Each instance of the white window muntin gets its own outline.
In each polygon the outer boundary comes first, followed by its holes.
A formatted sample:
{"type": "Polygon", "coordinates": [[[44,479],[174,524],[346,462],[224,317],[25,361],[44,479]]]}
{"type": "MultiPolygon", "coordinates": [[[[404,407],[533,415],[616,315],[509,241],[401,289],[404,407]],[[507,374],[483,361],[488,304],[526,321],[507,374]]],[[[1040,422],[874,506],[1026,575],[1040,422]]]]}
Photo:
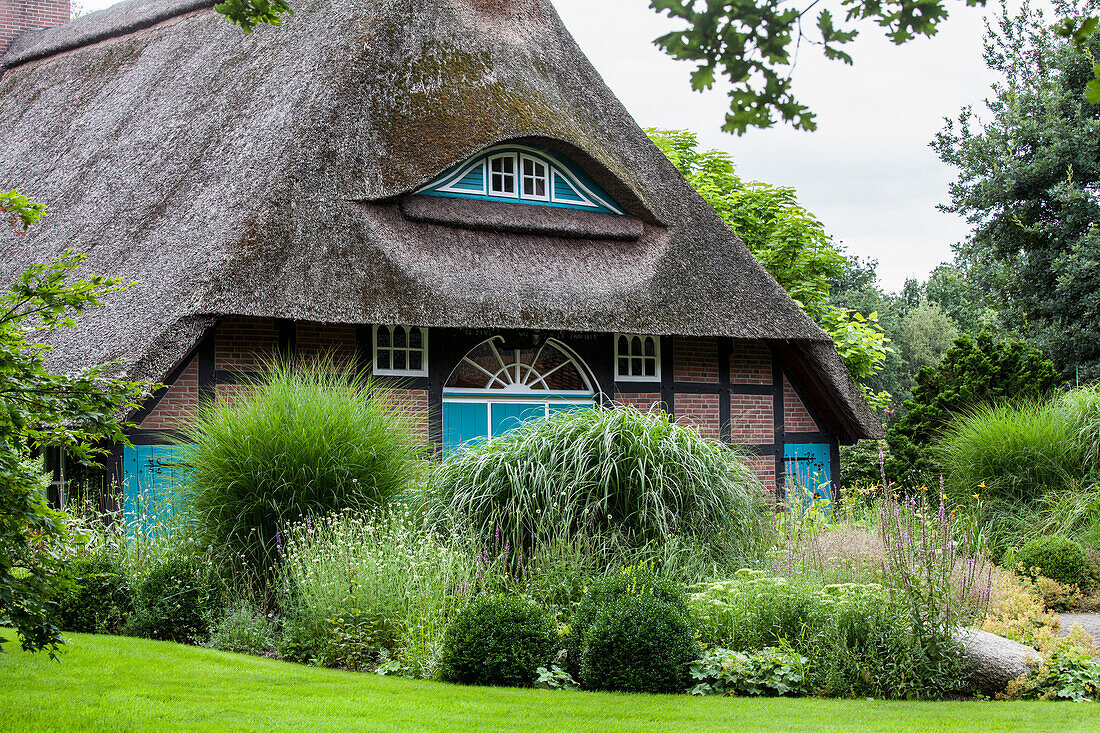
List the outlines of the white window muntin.
{"type": "Polygon", "coordinates": [[[551,168],[546,162],[528,155],[520,155],[520,163],[521,199],[549,202],[551,197],[551,168]]]}
{"type": "Polygon", "coordinates": [[[373,374],[384,376],[401,376],[424,377],[428,376],[428,328],[416,326],[399,325],[374,325],[372,341],[373,349],[373,374]],[[401,347],[395,346],[394,341],[395,330],[399,328],[404,329],[406,338],[405,345],[401,347]],[[379,346],[379,333],[382,328],[389,330],[390,342],[388,346],[379,346]],[[421,339],[420,347],[410,347],[411,332],[415,329],[419,331],[421,339]],[[414,353],[419,354],[421,366],[418,370],[409,368],[410,357],[414,353]],[[400,369],[394,367],[395,357],[399,352],[402,356],[406,368],[400,369]],[[380,357],[384,351],[387,355],[385,361],[390,366],[384,367],[380,366],[380,357]]]}
{"type": "Polygon", "coordinates": [[[615,376],[616,381],[656,382],[661,380],[660,338],[653,335],[616,333],[614,338],[615,376]],[[622,353],[622,343],[624,338],[627,346],[626,353],[622,353]],[[648,344],[652,344],[652,354],[646,354],[648,344]],[[637,344],[639,349],[633,348],[637,344]]]}
{"type": "Polygon", "coordinates": [[[489,196],[512,198],[519,198],[519,170],[518,155],[514,153],[507,153],[503,154],[493,155],[488,156],[487,174],[488,178],[487,190],[489,196]]]}

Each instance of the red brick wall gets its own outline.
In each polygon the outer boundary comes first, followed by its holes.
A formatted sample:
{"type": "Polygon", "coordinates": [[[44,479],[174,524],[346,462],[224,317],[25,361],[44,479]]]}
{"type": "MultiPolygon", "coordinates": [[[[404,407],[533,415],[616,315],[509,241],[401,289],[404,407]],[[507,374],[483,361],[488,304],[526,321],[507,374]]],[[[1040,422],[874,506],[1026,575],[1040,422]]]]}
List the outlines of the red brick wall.
{"type": "Polygon", "coordinates": [[[312,360],[324,355],[332,357],[338,365],[354,368],[356,360],[356,342],[355,327],[351,325],[339,324],[300,323],[296,324],[296,336],[295,353],[299,359],[312,360]]]}
{"type": "Polygon", "coordinates": [[[397,409],[404,410],[417,421],[417,426],[415,435],[420,442],[427,444],[429,439],[429,403],[427,391],[418,389],[390,389],[389,393],[396,405],[397,409]]]}
{"type": "Polygon", "coordinates": [[[689,425],[696,428],[702,437],[715,440],[720,439],[719,402],[719,394],[677,394],[675,400],[675,407],[676,423],[683,425],[689,425]]]}
{"type": "Polygon", "coordinates": [[[764,493],[770,500],[774,501],[776,485],[775,468],[775,458],[770,455],[749,455],[745,460],[749,467],[751,468],[763,485],[764,493]]]}
{"type": "Polygon", "coordinates": [[[616,406],[632,406],[643,412],[648,412],[660,409],[661,399],[661,393],[648,393],[616,393],[613,401],[616,406]]]}
{"type": "Polygon", "coordinates": [[[732,394],[730,398],[731,404],[731,442],[741,444],[762,444],[771,443],[775,441],[774,424],[774,408],[772,395],[746,395],[732,394]]]}
{"type": "Polygon", "coordinates": [[[731,354],[730,371],[730,380],[732,384],[751,384],[768,385],[773,383],[771,354],[765,343],[760,342],[741,340],[734,340],[731,354]]]}
{"type": "Polygon", "coordinates": [[[677,337],[674,340],[674,382],[718,383],[719,377],[717,338],[677,337]]]}
{"type": "Polygon", "coordinates": [[[260,369],[265,359],[272,357],[278,349],[278,337],[274,318],[228,317],[219,324],[215,336],[215,369],[222,370],[253,371],[260,369]]]}
{"type": "Polygon", "coordinates": [[[68,22],[70,18],[70,0],[1,0],[0,5],[0,53],[6,50],[13,39],[25,30],[47,28],[68,22]]]}
{"type": "Polygon", "coordinates": [[[796,393],[789,380],[783,379],[784,407],[784,427],[787,432],[818,432],[819,428],[796,393]]]}
{"type": "Polygon", "coordinates": [[[151,413],[141,422],[140,427],[144,429],[176,429],[185,424],[191,417],[198,404],[198,359],[194,356],[151,413]]]}

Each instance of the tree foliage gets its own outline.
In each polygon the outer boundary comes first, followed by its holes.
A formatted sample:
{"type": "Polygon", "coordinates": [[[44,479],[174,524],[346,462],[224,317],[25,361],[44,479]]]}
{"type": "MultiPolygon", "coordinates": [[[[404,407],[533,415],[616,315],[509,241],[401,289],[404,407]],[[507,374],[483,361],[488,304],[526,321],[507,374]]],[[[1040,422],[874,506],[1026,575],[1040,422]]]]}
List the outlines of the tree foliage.
{"type": "Polygon", "coordinates": [[[877,262],[852,260],[839,278],[833,280],[829,298],[830,303],[863,312],[878,313],[878,324],[893,347],[887,353],[881,370],[867,379],[866,383],[872,391],[889,393],[892,402],[883,412],[887,422],[891,423],[904,413],[903,403],[912,396],[912,391],[916,385],[915,378],[920,369],[937,364],[962,330],[930,288],[931,280],[926,284],[909,279],[899,294],[884,292],[877,279],[877,262]]]}
{"type": "MultiPolygon", "coordinates": [[[[696,134],[685,131],[648,130],[650,137],[698,192],[716,211],[785,290],[833,339],[839,354],[854,377],[862,384],[881,369],[889,349],[874,312],[866,314],[828,302],[831,282],[845,272],[848,260],[836,248],[819,220],[799,204],[793,189],[756,182],[744,182],[737,175],[728,154],[720,151],[699,151],[696,134]]],[[[868,394],[880,403],[887,397],[868,394]]]]}
{"type": "Polygon", "coordinates": [[[286,0],[226,0],[214,6],[215,10],[240,27],[244,33],[251,33],[255,25],[266,24],[280,27],[287,15],[292,15],[293,11],[286,0]]]}
{"type": "MultiPolygon", "coordinates": [[[[801,43],[818,46],[826,58],[852,64],[853,58],[841,47],[857,39],[858,25],[877,24],[894,44],[900,45],[920,35],[933,36],[948,13],[945,0],[843,0],[839,5],[844,17],[838,21],[828,8],[821,8],[814,19],[809,13],[819,4],[818,0],[734,0],[697,2],[693,0],[651,0],[650,8],[684,22],[684,26],[657,39],[655,43],[671,57],[696,63],[690,82],[695,90],[710,89],[720,75],[730,84],[730,107],[723,129],[741,135],[750,127],[768,128],[776,123],[775,114],[784,122],[805,130],[816,130],[815,115],[795,98],[792,88],[792,75],[801,43]]],[[[965,0],[968,6],[984,5],[984,0],[965,0]]]]}
{"type": "MultiPolygon", "coordinates": [[[[103,441],[125,441],[117,416],[122,409],[132,405],[142,392],[142,384],[110,378],[104,366],[69,374],[53,374],[46,370],[46,356],[52,348],[41,339],[76,324],[82,311],[102,304],[102,297],[124,286],[119,280],[96,276],[72,279],[84,256],[67,251],[55,260],[31,266],[21,274],[0,299],[0,617],[6,617],[20,635],[24,650],[54,649],[61,640],[50,598],[68,585],[58,549],[69,538],[63,515],[50,509],[46,500],[44,480],[36,462],[31,460],[34,451],[50,446],[62,446],[73,458],[90,463],[103,449],[103,441]]],[[[23,230],[37,219],[44,209],[13,191],[0,198],[0,214],[17,217],[23,230]]]]}
{"type": "Polygon", "coordinates": [[[891,458],[886,467],[890,480],[909,485],[928,484],[936,480],[940,470],[931,452],[931,444],[953,420],[980,405],[1007,400],[1039,398],[1050,393],[1061,381],[1053,365],[1036,348],[1017,340],[995,340],[988,332],[975,337],[961,336],[936,366],[923,368],[917,375],[913,397],[905,403],[906,413],[887,432],[891,458]]]}
{"type": "MultiPolygon", "coordinates": [[[[1001,321],[1009,331],[1031,339],[1047,353],[1067,377],[1100,378],[1100,169],[1100,105],[1087,102],[1082,93],[1092,81],[1094,61],[1100,53],[1100,34],[1094,30],[1081,44],[1061,39],[1040,12],[1026,6],[1013,16],[1005,10],[988,28],[985,44],[986,65],[1000,76],[985,102],[990,114],[985,120],[968,107],[937,136],[934,146],[943,160],[959,169],[959,178],[951,187],[951,202],[945,210],[967,216],[974,227],[969,239],[957,247],[957,257],[979,290],[988,295],[1001,321]]],[[[1060,3],[1059,14],[1073,15],[1095,6],[1092,0],[1078,4],[1060,3]]]]}

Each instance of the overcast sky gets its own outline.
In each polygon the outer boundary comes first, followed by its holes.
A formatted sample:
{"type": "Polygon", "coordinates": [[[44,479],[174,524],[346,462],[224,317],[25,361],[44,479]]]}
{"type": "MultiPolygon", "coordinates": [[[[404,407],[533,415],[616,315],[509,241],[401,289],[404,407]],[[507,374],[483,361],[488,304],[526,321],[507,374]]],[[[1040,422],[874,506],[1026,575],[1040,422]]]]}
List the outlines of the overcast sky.
{"type": "MultiPolygon", "coordinates": [[[[848,50],[854,56],[854,66],[824,60],[816,48],[804,49],[795,74],[795,96],[817,113],[818,130],[810,133],[784,128],[750,132],[739,138],[720,131],[727,100],[722,90],[692,93],[688,78],[692,65],[670,59],[653,46],[651,41],[675,25],[648,9],[648,0],[553,0],[569,29],[610,86],[643,127],[682,128],[697,131],[704,146],[730,152],[742,177],[796,188],[802,203],[823,221],[827,229],[850,253],[879,260],[879,274],[887,289],[898,290],[907,276],[923,277],[940,262],[951,258],[951,244],[966,237],[966,221],[937,211],[936,205],[944,202],[955,171],[940,162],[928,145],[946,117],[954,117],[965,104],[980,105],[992,79],[981,60],[982,18],[989,10],[966,7],[962,1],[947,3],[952,14],[936,37],[895,47],[883,38],[876,27],[866,27],[848,50]]],[[[114,0],[83,0],[85,12],[109,6],[114,0]]]]}

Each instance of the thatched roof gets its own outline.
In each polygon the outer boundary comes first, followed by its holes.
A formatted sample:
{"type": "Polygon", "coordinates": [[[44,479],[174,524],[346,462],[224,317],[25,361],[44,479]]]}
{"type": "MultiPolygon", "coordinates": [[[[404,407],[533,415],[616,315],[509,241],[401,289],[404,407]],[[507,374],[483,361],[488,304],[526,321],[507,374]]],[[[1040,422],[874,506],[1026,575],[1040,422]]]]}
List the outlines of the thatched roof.
{"type": "Polygon", "coordinates": [[[774,339],[801,345],[861,433],[878,429],[832,348],[810,348],[828,341],[647,138],[593,69],[546,0],[297,0],[286,24],[245,35],[212,10],[213,0],[130,0],[59,27],[20,36],[0,62],[0,165],[5,181],[49,207],[49,215],[24,238],[0,233],[0,275],[6,277],[69,246],[88,253],[88,270],[142,281],[93,314],[60,345],[55,366],[66,369],[117,358],[134,377],[159,378],[216,316],[234,314],[333,322],[637,332],[774,339]],[[537,214],[517,216],[510,231],[493,230],[494,212],[479,212],[478,226],[455,227],[453,210],[424,211],[404,198],[442,172],[492,144],[523,139],[549,147],[574,160],[630,214],[621,224],[562,220],[541,226],[537,214]]]}

